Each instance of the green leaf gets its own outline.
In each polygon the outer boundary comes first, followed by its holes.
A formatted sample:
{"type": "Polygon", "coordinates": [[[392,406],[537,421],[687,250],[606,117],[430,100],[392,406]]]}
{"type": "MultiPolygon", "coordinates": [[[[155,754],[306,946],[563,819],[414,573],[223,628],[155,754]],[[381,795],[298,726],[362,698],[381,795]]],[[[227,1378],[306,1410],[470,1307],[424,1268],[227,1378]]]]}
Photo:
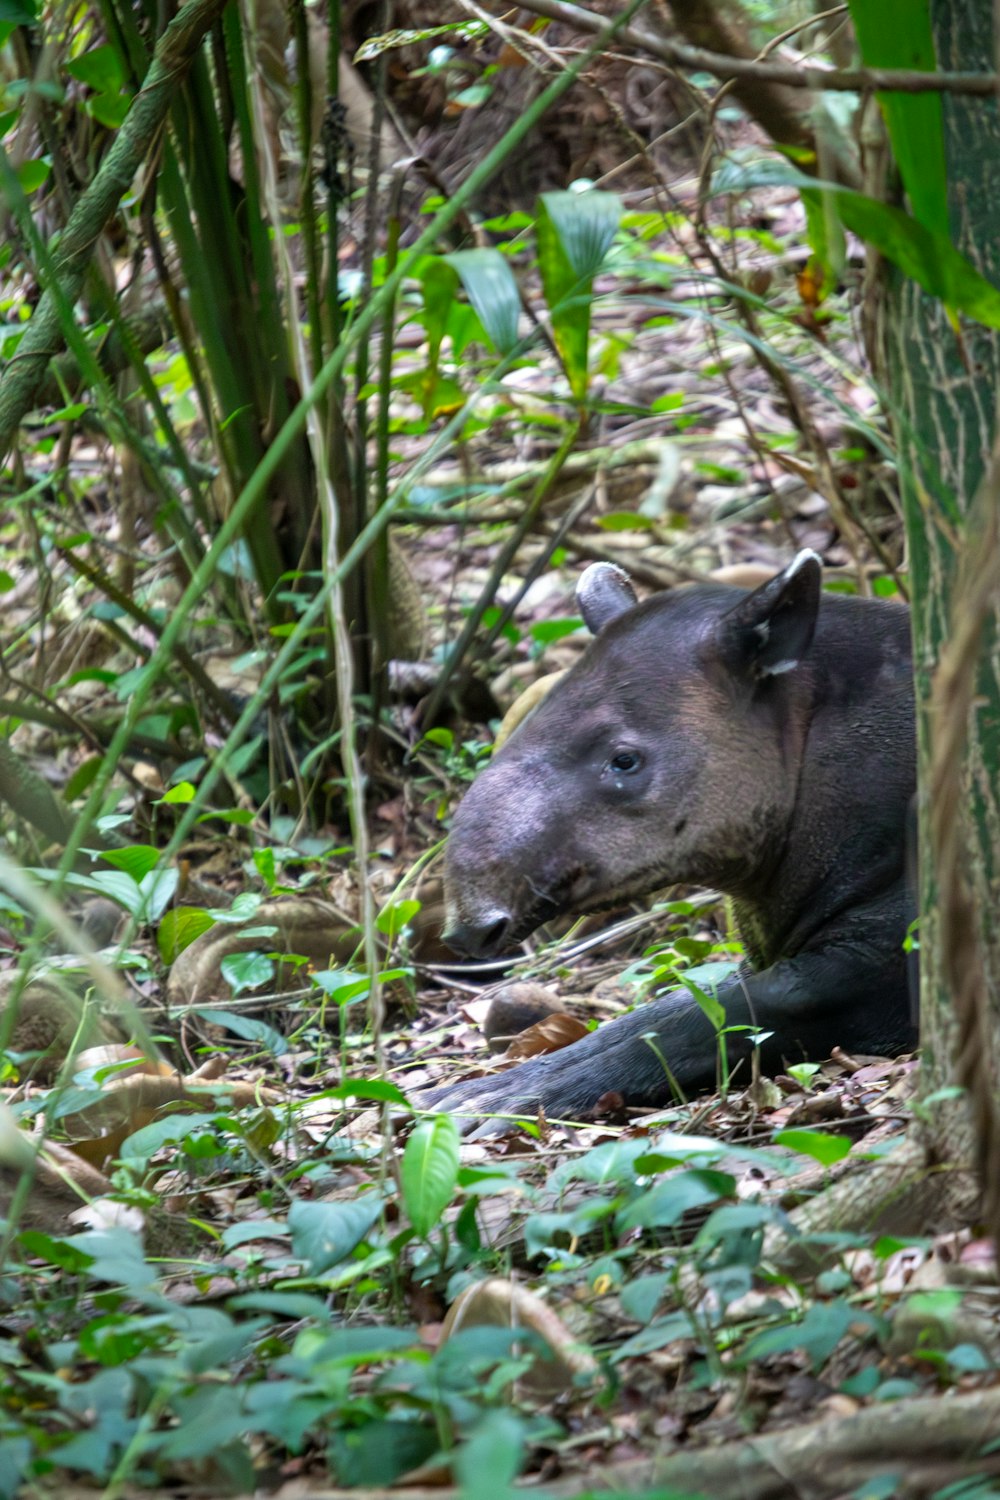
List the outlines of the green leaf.
{"type": "Polygon", "coordinates": [[[622,532],[648,530],[653,528],[656,523],[652,517],[631,511],[608,512],[596,518],[596,524],[602,529],[612,532],[622,532]]]}
{"type": "Polygon", "coordinates": [[[532,640],[539,644],[549,644],[564,638],[582,629],[584,621],[578,616],[563,618],[557,618],[537,622],[529,627],[529,634],[532,640]]]}
{"type": "Polygon", "coordinates": [[[147,845],[133,845],[124,849],[108,851],[104,856],[108,863],[129,875],[137,885],[156,867],[160,857],[158,849],[147,845]]]}
{"type": "Polygon", "coordinates": [[[288,1053],[288,1045],[284,1036],[270,1025],[252,1016],[206,1007],[195,1011],[195,1014],[214,1025],[218,1025],[232,1032],[243,1039],[257,1043],[273,1056],[278,1057],[288,1053]]]}
{"type": "Polygon", "coordinates": [[[167,805],[185,805],[192,802],[196,794],[196,787],[189,781],[181,781],[168,789],[158,802],[167,805]]]}
{"type": "Polygon", "coordinates": [[[76,768],[67,781],[64,790],[64,797],[67,802],[72,802],[85,793],[93,782],[103,763],[103,757],[96,755],[85,758],[76,768]]]}
{"type": "Polygon", "coordinates": [[[852,1142],[847,1137],[806,1129],[789,1129],[778,1132],[774,1137],[775,1143],[781,1145],[812,1158],[822,1165],[829,1166],[841,1160],[849,1154],[852,1142]]]}
{"type": "Polygon", "coordinates": [[[611,1362],[616,1363],[627,1358],[644,1355],[658,1350],[681,1339],[692,1338],[693,1331],[690,1319],[684,1314],[679,1312],[670,1314],[653,1322],[616,1348],[611,1357],[611,1362]]]}
{"type": "MultiPolygon", "coordinates": [[[[119,871],[94,871],[89,874],[70,872],[65,878],[65,883],[77,889],[104,896],[120,905],[138,920],[152,922],[157,921],[173,897],[179,880],[179,871],[170,868],[147,876],[137,885],[131,876],[119,871]]],[[[31,872],[38,880],[54,880],[57,872],[36,866],[31,872]]]]}
{"type": "Polygon", "coordinates": [[[451,1116],[440,1114],[419,1122],[411,1134],[404,1151],[401,1167],[401,1181],[403,1200],[407,1214],[417,1234],[426,1239],[454,1197],[459,1163],[459,1132],[451,1116]]]}
{"type": "Polygon", "coordinates": [[[495,349],[502,354],[508,354],[518,342],[518,324],[521,311],[521,301],[518,286],[509,262],[498,250],[491,248],[478,248],[449,253],[443,258],[458,274],[466,293],[495,349]]]}
{"type": "Polygon", "coordinates": [[[495,1409],[485,1415],[468,1441],[458,1449],[455,1461],[456,1472],[460,1482],[462,1500],[506,1500],[514,1495],[513,1482],[522,1468],[528,1432],[527,1422],[512,1411],[495,1409]]]}
{"type": "Polygon", "coordinates": [[[577,1242],[594,1230],[596,1226],[614,1212],[616,1201],[603,1197],[591,1197],[574,1209],[562,1212],[533,1213],[524,1223],[525,1252],[530,1259],[540,1254],[557,1255],[562,1259],[576,1253],[577,1242]],[[563,1247],[562,1240],[568,1240],[568,1247],[563,1247]]]}
{"type": "Polygon", "coordinates": [[[26,161],[18,168],[16,174],[19,184],[26,195],[30,195],[46,182],[51,172],[51,162],[41,157],[26,161]]]}
{"type": "Polygon", "coordinates": [[[612,244],[622,216],[622,205],[616,194],[594,190],[579,192],[568,190],[543,193],[540,198],[540,220],[544,218],[548,228],[556,237],[572,273],[578,281],[589,280],[599,271],[612,244]]]}
{"type": "Polygon", "coordinates": [[[218,1112],[208,1113],[201,1112],[166,1117],[138,1130],[125,1140],[120,1150],[120,1159],[134,1169],[142,1170],[153,1155],[165,1146],[179,1143],[213,1128],[221,1117],[218,1112]]]}
{"type": "Polygon", "coordinates": [[[114,93],[123,85],[124,78],[117,50],[113,46],[105,44],[90,48],[67,64],[67,72],[74,78],[100,93],[114,93]]]}
{"type": "Polygon", "coordinates": [[[745,1361],[762,1359],[771,1355],[801,1348],[809,1357],[814,1371],[821,1368],[852,1325],[860,1324],[876,1330],[883,1322],[872,1314],[845,1301],[837,1299],[827,1302],[814,1302],[807,1310],[800,1322],[766,1330],[751,1339],[745,1351],[745,1361]]]}
{"type": "Polygon", "coordinates": [[[616,1220],[616,1228],[620,1233],[637,1228],[665,1228],[674,1226],[689,1210],[718,1202],[719,1199],[730,1197],[735,1192],[735,1181],[729,1174],[707,1169],[690,1169],[675,1174],[655,1185],[619,1213],[616,1220]]]}
{"type": "Polygon", "coordinates": [[[329,1460],[340,1485],[369,1491],[391,1485],[403,1475],[421,1466],[439,1452],[439,1439],[433,1425],[421,1423],[413,1417],[381,1418],[372,1416],[362,1426],[335,1429],[330,1439],[329,1460]]]}
{"type": "Polygon", "coordinates": [[[419,900],[411,899],[392,902],[381,910],[376,920],[376,926],[379,932],[394,940],[411,922],[421,909],[422,904],[419,900]]]}
{"type": "MultiPolygon", "coordinates": [[[[636,1161],[650,1151],[649,1141],[644,1139],[615,1139],[598,1145],[577,1158],[569,1158],[558,1166],[548,1179],[548,1186],[557,1191],[571,1181],[578,1180],[602,1185],[606,1183],[633,1185],[637,1174],[636,1161]]],[[[718,1143],[713,1142],[713,1147],[718,1148],[718,1143]]]]}
{"type": "MultiPolygon", "coordinates": [[[[941,97],[937,92],[913,93],[894,91],[876,94],[915,219],[931,232],[946,236],[950,232],[941,97]]],[[[937,65],[928,0],[849,0],[849,8],[864,63],[870,67],[932,72],[937,65]]]]}
{"type": "Polygon", "coordinates": [[[86,112],[102,125],[111,130],[118,129],[128,113],[132,100],[126,93],[106,93],[92,96],[85,103],[86,112]]]}
{"type": "Polygon", "coordinates": [[[0,23],[16,26],[21,25],[34,25],[37,19],[38,7],[32,0],[0,0],[0,23]]]}
{"type": "Polygon", "coordinates": [[[551,317],[553,336],[576,402],[584,401],[588,384],[588,352],[593,278],[607,254],[621,219],[621,205],[616,195],[594,191],[579,193],[564,191],[541,195],[536,230],[541,278],[551,317]]]}
{"type": "Polygon", "coordinates": [[[395,1085],[380,1079],[366,1079],[347,1078],[340,1084],[313,1097],[335,1099],[364,1098],[382,1102],[393,1103],[409,1109],[409,1103],[404,1093],[395,1085]]]}
{"type": "Polygon", "coordinates": [[[469,20],[417,29],[395,29],[370,38],[363,42],[351,59],[355,63],[372,61],[386,51],[428,41],[438,37],[453,35],[472,41],[482,39],[489,33],[485,23],[469,20]]]}
{"type": "Polygon", "coordinates": [[[619,1294],[622,1309],[629,1318],[643,1325],[648,1325],[664,1295],[672,1284],[674,1278],[668,1273],[664,1272],[641,1276],[623,1286],[619,1294]]]}
{"type": "Polygon", "coordinates": [[[837,208],[846,226],[876,249],[953,312],[960,312],[990,328],[1000,328],[1000,292],[956,249],[946,234],[930,230],[901,210],[828,182],[820,184],[784,162],[758,162],[749,167],[724,167],[715,177],[712,192],[744,191],[747,187],[784,184],[809,193],[819,187],[836,196],[837,208]]]}
{"type": "Polygon", "coordinates": [[[275,971],[274,961],[258,951],[229,954],[220,962],[220,972],[234,994],[268,984],[273,980],[275,971]]]}
{"type": "Polygon", "coordinates": [[[293,1251],[313,1276],[321,1276],[346,1258],[366,1237],[381,1216],[384,1201],[376,1191],[357,1198],[333,1203],[310,1202],[299,1200],[292,1204],[288,1216],[288,1226],[291,1233],[293,1251]]]}
{"type": "Polygon", "coordinates": [[[371,987],[369,979],[349,970],[319,970],[311,975],[312,982],[329,998],[341,1006],[353,1000],[367,997],[371,987]]]}
{"type": "Polygon", "coordinates": [[[179,954],[199,936],[217,924],[211,914],[202,908],[177,907],[165,912],[157,931],[157,944],[161,959],[167,965],[172,964],[179,954]]]}
{"type": "Polygon", "coordinates": [[[66,1244],[92,1257],[92,1263],[87,1269],[87,1275],[95,1280],[137,1289],[151,1285],[156,1281],[156,1273],[145,1261],[141,1244],[137,1237],[126,1229],[116,1227],[103,1230],[84,1231],[67,1239],[66,1244]]]}

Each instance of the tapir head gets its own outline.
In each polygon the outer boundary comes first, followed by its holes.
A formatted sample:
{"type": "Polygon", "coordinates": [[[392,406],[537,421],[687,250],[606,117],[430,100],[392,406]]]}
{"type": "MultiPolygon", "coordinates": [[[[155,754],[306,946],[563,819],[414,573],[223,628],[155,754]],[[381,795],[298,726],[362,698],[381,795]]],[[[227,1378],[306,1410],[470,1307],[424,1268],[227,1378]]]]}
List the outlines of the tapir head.
{"type": "Polygon", "coordinates": [[[578,606],[595,639],[577,664],[523,722],[471,788],[457,812],[447,851],[448,943],[476,957],[507,951],[542,922],[562,912],[591,910],[630,899],[675,882],[707,883],[746,896],[779,858],[792,812],[809,718],[809,653],[820,599],[820,563],[806,550],[781,573],[750,595],[722,585],[701,585],[665,593],[638,603],[624,572],[608,564],[595,564],[584,572],[577,591],[578,606]]]}

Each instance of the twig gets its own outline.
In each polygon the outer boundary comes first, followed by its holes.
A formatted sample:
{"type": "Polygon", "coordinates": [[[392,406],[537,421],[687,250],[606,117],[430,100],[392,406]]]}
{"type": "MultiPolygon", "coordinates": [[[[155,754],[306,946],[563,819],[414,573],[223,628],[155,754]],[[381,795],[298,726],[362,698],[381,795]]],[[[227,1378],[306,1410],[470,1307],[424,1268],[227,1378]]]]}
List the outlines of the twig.
{"type": "MultiPolygon", "coordinates": [[[[619,41],[638,47],[672,66],[710,72],[720,79],[747,78],[794,88],[846,92],[891,92],[920,93],[937,91],[985,97],[997,94],[998,75],[955,71],[927,72],[915,70],[866,68],[843,70],[796,64],[763,63],[756,60],[735,57],[675,42],[636,26],[624,26],[618,32],[619,41]]],[[[597,32],[606,27],[609,19],[562,0],[519,0],[523,10],[572,26],[583,32],[597,32]]]]}

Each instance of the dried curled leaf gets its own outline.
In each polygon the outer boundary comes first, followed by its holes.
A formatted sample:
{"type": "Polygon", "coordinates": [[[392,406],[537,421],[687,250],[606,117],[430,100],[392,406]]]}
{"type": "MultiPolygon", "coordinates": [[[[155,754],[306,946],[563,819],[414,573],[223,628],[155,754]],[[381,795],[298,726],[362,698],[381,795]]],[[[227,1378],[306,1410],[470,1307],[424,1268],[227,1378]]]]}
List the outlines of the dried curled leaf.
{"type": "Polygon", "coordinates": [[[589,1032],[587,1026],[575,1016],[558,1013],[530,1027],[519,1035],[508,1048],[505,1057],[510,1059],[519,1060],[559,1050],[579,1040],[589,1032]]]}
{"type": "Polygon", "coordinates": [[[442,1343],[466,1327],[528,1328],[540,1335],[551,1352],[551,1357],[536,1356],[529,1370],[518,1382],[523,1392],[541,1400],[547,1400],[585,1382],[593,1381],[598,1372],[598,1365],[590,1351],[576,1339],[559,1316],[536,1294],[504,1278],[489,1278],[465,1289],[450,1307],[442,1327],[442,1343]]]}

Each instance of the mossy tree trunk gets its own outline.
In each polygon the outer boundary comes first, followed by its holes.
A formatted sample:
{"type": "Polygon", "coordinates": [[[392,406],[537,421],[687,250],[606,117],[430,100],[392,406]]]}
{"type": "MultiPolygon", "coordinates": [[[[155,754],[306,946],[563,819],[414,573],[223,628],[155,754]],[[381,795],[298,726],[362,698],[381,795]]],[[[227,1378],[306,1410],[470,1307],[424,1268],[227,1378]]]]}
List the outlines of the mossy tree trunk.
{"type": "MultiPolygon", "coordinates": [[[[974,502],[988,473],[997,433],[997,401],[1000,390],[1000,334],[964,320],[956,332],[940,303],[924,295],[913,282],[894,276],[883,308],[887,380],[896,417],[912,592],[920,774],[922,1091],[924,1098],[955,1081],[961,1026],[948,978],[942,917],[943,890],[931,851],[931,766],[938,711],[932,707],[935,673],[965,608],[964,581],[984,541],[981,510],[974,502]]],[[[968,813],[954,831],[962,843],[960,864],[975,915],[992,1054],[1000,1051],[1000,633],[995,593],[980,637],[973,698],[960,755],[961,805],[968,813]]],[[[1000,110],[995,99],[943,97],[952,236],[957,246],[993,284],[1000,286],[1000,110]]],[[[992,0],[931,0],[939,68],[990,72],[995,65],[992,0]]],[[[991,1093],[999,1092],[994,1071],[991,1093]]]]}

